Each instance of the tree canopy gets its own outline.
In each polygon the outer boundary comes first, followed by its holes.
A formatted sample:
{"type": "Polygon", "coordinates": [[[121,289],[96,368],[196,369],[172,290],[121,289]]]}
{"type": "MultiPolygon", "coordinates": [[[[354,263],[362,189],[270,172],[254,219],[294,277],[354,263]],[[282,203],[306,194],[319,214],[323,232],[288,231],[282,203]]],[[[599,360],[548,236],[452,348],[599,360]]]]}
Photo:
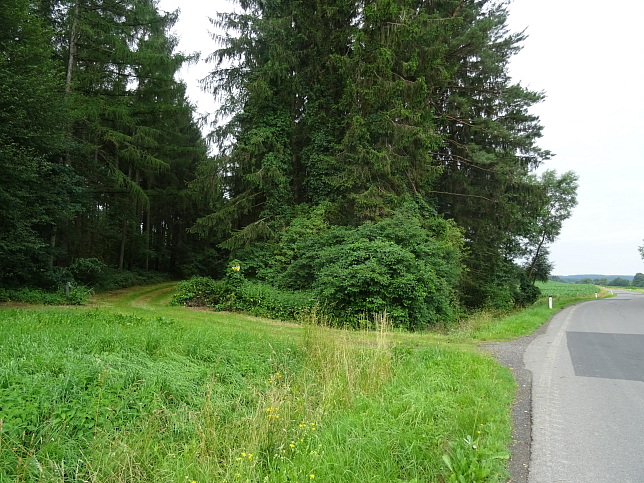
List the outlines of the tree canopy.
{"type": "Polygon", "coordinates": [[[41,2],[30,0],[10,0],[1,12],[0,103],[0,165],[3,207],[0,216],[3,227],[0,255],[3,285],[32,284],[54,284],[69,276],[64,268],[78,259],[89,258],[120,268],[150,268],[179,273],[193,263],[189,255],[203,245],[185,232],[198,216],[189,187],[199,161],[206,157],[206,146],[185,96],[185,86],[174,79],[179,67],[191,58],[175,52],[177,40],[168,33],[178,14],[159,12],[154,1],[64,0],[41,2]]]}
{"type": "Polygon", "coordinates": [[[228,260],[240,260],[245,277],[286,290],[305,290],[314,294],[333,311],[351,316],[387,311],[398,325],[414,329],[454,318],[463,307],[509,307],[532,302],[539,293],[532,282],[549,276],[548,250],[576,203],[577,178],[573,173],[535,172],[552,154],[537,145],[542,130],[539,119],[529,110],[545,96],[512,81],[507,65],[526,37],[507,29],[507,2],[499,0],[238,0],[239,10],[212,18],[218,46],[207,58],[213,67],[203,84],[221,103],[211,135],[217,154],[211,158],[182,83],[175,79],[179,68],[197,56],[176,52],[177,40],[170,32],[179,13],[160,12],[154,0],[9,0],[0,17],[2,56],[0,60],[0,160],[3,233],[0,238],[1,284],[59,283],[64,275],[98,273],[100,268],[159,270],[182,276],[196,274],[223,277],[228,260]]]}
{"type": "Polygon", "coordinates": [[[242,12],[221,14],[212,22],[223,34],[217,39],[223,46],[210,55],[214,68],[204,84],[225,99],[220,114],[231,119],[212,134],[220,141],[221,153],[208,169],[217,174],[220,198],[212,213],[198,220],[193,231],[222,240],[221,245],[246,262],[253,275],[277,282],[282,275],[255,268],[257,259],[267,263],[279,256],[286,272],[296,270],[302,252],[310,268],[323,247],[301,247],[285,256],[282,237],[304,216],[323,205],[323,224],[359,233],[365,223],[378,224],[403,212],[423,226],[450,220],[458,233],[457,277],[449,279],[455,295],[450,304],[506,307],[535,299],[534,280],[548,277],[547,244],[553,241],[575,204],[576,178],[572,172],[559,177],[550,171],[537,178],[533,173],[552,154],[536,145],[542,129],[538,118],[530,113],[530,107],[545,97],[512,82],[507,70],[510,57],[519,50],[524,35],[508,32],[506,2],[377,0],[344,2],[294,2],[249,0],[241,2],[242,12]]]}

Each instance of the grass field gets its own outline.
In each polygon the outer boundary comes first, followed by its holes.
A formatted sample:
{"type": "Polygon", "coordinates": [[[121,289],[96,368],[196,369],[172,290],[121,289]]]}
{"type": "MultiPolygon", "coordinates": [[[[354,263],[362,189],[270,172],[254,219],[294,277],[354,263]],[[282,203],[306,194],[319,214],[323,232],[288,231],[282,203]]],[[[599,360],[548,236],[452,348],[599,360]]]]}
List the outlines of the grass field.
{"type": "Polygon", "coordinates": [[[511,431],[510,408],[515,385],[509,372],[477,349],[476,339],[501,339],[532,331],[552,313],[537,304],[529,322],[481,316],[448,333],[414,334],[388,331],[386,319],[378,320],[379,332],[347,331],[327,328],[313,314],[299,326],[233,314],[217,313],[167,306],[174,284],[165,284],[101,295],[88,307],[0,307],[0,482],[307,482],[392,482],[505,481],[511,431]]]}
{"type": "Polygon", "coordinates": [[[327,481],[342,482],[449,481],[450,475],[463,474],[470,482],[503,480],[510,432],[509,409],[515,387],[509,373],[470,345],[449,346],[434,336],[390,333],[382,320],[378,332],[341,331],[326,328],[313,319],[301,326],[229,314],[195,311],[166,306],[173,286],[169,284],[104,295],[90,307],[60,308],[0,308],[0,482],[97,482],[262,482],[327,481]]]}
{"type": "Polygon", "coordinates": [[[536,284],[540,289],[543,296],[564,297],[578,297],[585,298],[590,295],[593,295],[600,292],[600,288],[592,284],[576,284],[550,281],[548,282],[537,282],[536,284]]]}

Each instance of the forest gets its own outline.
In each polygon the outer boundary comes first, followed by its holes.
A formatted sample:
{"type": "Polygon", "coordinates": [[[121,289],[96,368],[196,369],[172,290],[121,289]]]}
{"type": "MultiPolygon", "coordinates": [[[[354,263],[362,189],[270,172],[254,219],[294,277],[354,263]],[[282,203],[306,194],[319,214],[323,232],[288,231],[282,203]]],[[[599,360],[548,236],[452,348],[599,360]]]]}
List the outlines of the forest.
{"type": "Polygon", "coordinates": [[[160,273],[174,280],[196,276],[228,281],[215,290],[256,290],[302,297],[345,317],[388,312],[396,325],[415,329],[454,319],[460,312],[483,307],[504,308],[532,304],[540,292],[534,282],[547,280],[551,270],[548,249],[576,204],[577,175],[542,168],[554,155],[538,145],[543,126],[530,109],[546,98],[544,93],[527,89],[510,77],[507,66],[526,38],[508,29],[506,0],[238,0],[236,13],[212,13],[214,39],[202,54],[178,52],[173,26],[181,12],[162,12],[154,0],[4,0],[0,20],[0,290],[28,287],[59,290],[67,283],[105,289],[160,273]],[[212,71],[201,84],[221,105],[211,125],[202,124],[177,74],[184,63],[208,61],[212,71]]]}

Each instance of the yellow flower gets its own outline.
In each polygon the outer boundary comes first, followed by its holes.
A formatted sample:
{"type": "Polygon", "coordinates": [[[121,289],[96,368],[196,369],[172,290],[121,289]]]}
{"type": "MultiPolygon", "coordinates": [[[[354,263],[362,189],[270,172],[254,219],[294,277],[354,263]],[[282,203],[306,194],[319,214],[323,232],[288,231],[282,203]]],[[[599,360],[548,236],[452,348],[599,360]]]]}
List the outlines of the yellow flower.
{"type": "Polygon", "coordinates": [[[309,476],[311,479],[315,478],[315,475],[314,474],[310,474],[309,476]]]}

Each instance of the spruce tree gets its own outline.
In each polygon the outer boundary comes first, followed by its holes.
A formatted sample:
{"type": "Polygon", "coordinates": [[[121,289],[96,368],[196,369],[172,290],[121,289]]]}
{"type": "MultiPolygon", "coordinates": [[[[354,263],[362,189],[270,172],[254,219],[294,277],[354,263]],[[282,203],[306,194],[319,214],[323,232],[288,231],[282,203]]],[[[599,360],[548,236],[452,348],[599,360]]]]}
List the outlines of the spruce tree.
{"type": "Polygon", "coordinates": [[[508,72],[508,61],[518,50],[525,37],[521,34],[510,34],[506,26],[507,12],[505,2],[460,2],[452,27],[443,40],[448,48],[444,56],[444,65],[448,75],[436,93],[432,105],[439,121],[444,143],[435,155],[442,168],[442,174],[435,188],[440,212],[453,219],[464,229],[468,247],[466,262],[468,268],[461,287],[465,303],[470,306],[492,305],[501,306],[511,305],[519,283],[520,274],[515,264],[523,249],[519,242],[529,222],[538,214],[542,198],[542,188],[530,180],[529,173],[550,157],[550,153],[542,150],[536,145],[542,129],[536,116],[529,113],[529,108],[543,99],[543,94],[530,91],[512,82],[508,72]]]}
{"type": "MultiPolygon", "coordinates": [[[[404,211],[437,236],[447,236],[448,228],[435,229],[447,218],[456,223],[466,242],[465,270],[460,282],[461,301],[470,306],[509,306],[532,295],[527,273],[516,264],[526,253],[527,239],[547,197],[545,187],[529,174],[551,155],[536,145],[542,131],[538,118],[528,110],[544,96],[512,82],[507,71],[509,59],[519,49],[524,35],[508,33],[506,3],[489,0],[378,0],[313,2],[241,0],[242,13],[222,14],[214,24],[225,32],[218,39],[224,46],[211,56],[216,65],[205,83],[224,102],[221,114],[231,120],[212,134],[221,144],[217,161],[202,167],[201,181],[217,180],[217,194],[211,214],[200,219],[193,231],[209,236],[239,257],[246,254],[255,275],[278,280],[291,270],[286,261],[302,248],[283,247],[291,226],[311,226],[307,236],[323,236],[324,227],[343,226],[358,230],[365,222],[378,224],[404,211]]],[[[453,243],[454,251],[461,252],[460,242],[453,243]]],[[[450,283],[456,284],[451,270],[450,283]]]]}
{"type": "Polygon", "coordinates": [[[63,235],[68,246],[70,258],[96,256],[120,268],[149,267],[151,257],[156,259],[155,267],[162,269],[176,267],[176,254],[186,252],[174,246],[173,239],[180,243],[187,224],[193,223],[190,217],[168,214],[165,207],[166,216],[155,216],[150,193],[160,200],[162,190],[167,188],[187,194],[187,184],[191,177],[184,172],[179,181],[175,175],[185,169],[179,166],[187,160],[194,173],[196,162],[206,155],[204,143],[194,139],[195,129],[191,116],[193,109],[185,99],[185,87],[173,78],[183,63],[192,59],[174,52],[177,43],[168,32],[177,19],[177,13],[161,14],[151,0],[134,0],[126,2],[78,0],[69,5],[67,22],[69,43],[65,46],[67,71],[67,100],[74,116],[69,131],[74,142],[69,151],[68,163],[84,173],[94,195],[85,215],[68,227],[63,235]],[[152,229],[153,220],[164,228],[152,229]]]}
{"type": "Polygon", "coordinates": [[[72,218],[78,209],[76,195],[80,189],[74,173],[59,162],[64,152],[65,139],[58,127],[65,124],[62,73],[53,60],[52,31],[32,2],[25,0],[7,0],[0,11],[0,227],[0,286],[24,284],[45,284],[52,282],[47,273],[52,254],[50,243],[53,227],[72,218]]]}

